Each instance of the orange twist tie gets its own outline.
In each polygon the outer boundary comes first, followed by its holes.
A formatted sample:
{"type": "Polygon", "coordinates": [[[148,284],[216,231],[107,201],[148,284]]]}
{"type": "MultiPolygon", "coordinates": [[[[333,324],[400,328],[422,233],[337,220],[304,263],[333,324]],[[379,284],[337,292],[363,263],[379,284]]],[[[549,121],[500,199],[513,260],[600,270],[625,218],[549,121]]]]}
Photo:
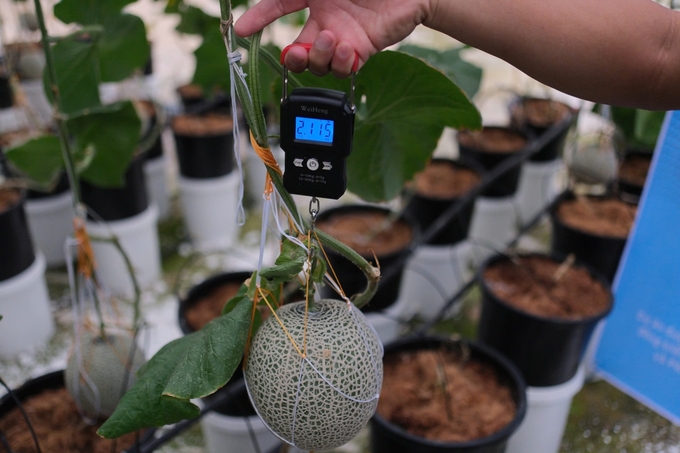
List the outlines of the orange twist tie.
{"type": "Polygon", "coordinates": [[[89,236],[86,230],[85,223],[82,218],[76,217],[73,220],[75,236],[78,243],[77,255],[78,253],[78,272],[89,280],[92,276],[93,272],[96,267],[96,263],[89,236]]]}
{"type": "MultiPolygon", "coordinates": [[[[250,141],[252,146],[256,153],[265,165],[267,167],[274,169],[279,175],[283,175],[283,174],[278,164],[269,147],[262,147],[256,142],[251,129],[250,134],[250,141]]],[[[269,172],[267,172],[264,193],[268,200],[273,190],[273,184],[269,172]]]]}

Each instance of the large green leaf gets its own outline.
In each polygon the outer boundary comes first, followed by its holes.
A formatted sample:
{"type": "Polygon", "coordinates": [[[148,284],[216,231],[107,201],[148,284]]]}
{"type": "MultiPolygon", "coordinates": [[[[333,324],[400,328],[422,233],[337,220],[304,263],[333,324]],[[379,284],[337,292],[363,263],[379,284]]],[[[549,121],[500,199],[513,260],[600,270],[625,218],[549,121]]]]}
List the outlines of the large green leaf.
{"type": "Polygon", "coordinates": [[[43,186],[47,187],[59,177],[60,173],[64,166],[60,143],[58,137],[51,135],[46,135],[32,139],[18,146],[5,150],[5,154],[8,160],[18,169],[28,177],[43,186]]]}
{"type": "Polygon", "coordinates": [[[128,100],[96,109],[86,115],[75,118],[68,122],[69,130],[74,137],[74,143],[75,151],[80,159],[79,166],[82,167],[84,150],[91,150],[94,154],[88,157],[89,164],[82,170],[80,177],[95,185],[106,187],[114,187],[124,185],[124,176],[137,145],[141,128],[141,122],[132,103],[128,100]]]}
{"type": "Polygon", "coordinates": [[[628,108],[613,106],[615,107],[611,107],[612,119],[623,135],[627,146],[634,148],[640,148],[653,149],[658,138],[665,115],[665,111],[649,111],[640,109],[628,108]]]}
{"type": "Polygon", "coordinates": [[[402,191],[404,184],[425,167],[445,127],[474,129],[481,127],[481,115],[462,91],[445,75],[418,59],[399,52],[385,51],[374,55],[357,74],[356,96],[358,112],[355,124],[354,149],[347,162],[348,180],[348,189],[367,201],[383,201],[392,199],[402,191]]]}
{"type": "Polygon", "coordinates": [[[202,397],[214,392],[226,384],[240,362],[244,351],[250,325],[252,303],[246,298],[242,298],[238,305],[226,315],[217,318],[195,333],[180,338],[166,345],[140,370],[137,382],[123,397],[115,411],[98,431],[99,435],[108,438],[114,438],[145,427],[159,426],[198,416],[200,410],[188,400],[202,397]]]}
{"type": "MultiPolygon", "coordinates": [[[[99,80],[97,66],[97,54],[96,45],[98,36],[94,35],[88,40],[79,40],[74,36],[60,40],[53,47],[54,62],[57,78],[57,84],[62,102],[62,113],[68,114],[87,109],[96,107],[101,105],[98,86],[99,80]]],[[[52,102],[52,92],[49,88],[48,72],[45,70],[44,77],[45,91],[48,97],[52,102]]]]}
{"type": "Polygon", "coordinates": [[[226,50],[222,36],[218,28],[214,28],[206,32],[202,44],[198,47],[194,53],[196,58],[196,66],[192,83],[201,85],[206,93],[214,93],[217,88],[223,91],[228,91],[230,86],[230,80],[229,65],[227,57],[226,50]]]}
{"type": "Polygon", "coordinates": [[[194,34],[204,36],[210,31],[215,30],[219,32],[220,22],[219,18],[207,14],[199,8],[193,6],[189,6],[181,2],[174,11],[180,14],[180,21],[176,28],[177,32],[188,34],[194,34]]]}
{"type": "Polygon", "coordinates": [[[422,59],[443,72],[466,93],[469,98],[473,98],[479,89],[483,72],[481,68],[465,61],[461,58],[460,53],[466,48],[464,47],[443,51],[412,45],[401,45],[398,50],[422,59]]]}
{"type": "Polygon", "coordinates": [[[63,0],[54,7],[56,17],[66,23],[76,23],[82,25],[102,25],[103,31],[99,44],[100,78],[102,82],[113,82],[122,80],[130,76],[137,69],[143,68],[149,58],[150,50],[146,35],[145,25],[139,17],[121,12],[123,7],[134,0],[63,0]]]}
{"type": "Polygon", "coordinates": [[[113,14],[105,17],[101,22],[104,27],[104,32],[100,41],[100,73],[102,82],[116,82],[131,76],[135,71],[144,67],[150,57],[150,47],[146,35],[146,31],[144,23],[139,17],[128,14],[113,14]]]}
{"type": "Polygon", "coordinates": [[[137,0],[62,0],[54,6],[54,15],[64,23],[95,24],[100,23],[102,18],[109,15],[119,14],[125,6],[137,0]]]}

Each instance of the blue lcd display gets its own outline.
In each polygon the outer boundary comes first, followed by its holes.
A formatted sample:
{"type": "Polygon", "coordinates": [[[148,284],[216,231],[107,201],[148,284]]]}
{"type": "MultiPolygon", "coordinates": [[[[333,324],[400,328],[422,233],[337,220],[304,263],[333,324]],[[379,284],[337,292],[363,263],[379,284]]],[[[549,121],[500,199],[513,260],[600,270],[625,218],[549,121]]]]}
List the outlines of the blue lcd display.
{"type": "Polygon", "coordinates": [[[312,143],[331,144],[333,143],[334,130],[334,121],[321,119],[302,117],[296,117],[295,130],[295,140],[312,143]]]}

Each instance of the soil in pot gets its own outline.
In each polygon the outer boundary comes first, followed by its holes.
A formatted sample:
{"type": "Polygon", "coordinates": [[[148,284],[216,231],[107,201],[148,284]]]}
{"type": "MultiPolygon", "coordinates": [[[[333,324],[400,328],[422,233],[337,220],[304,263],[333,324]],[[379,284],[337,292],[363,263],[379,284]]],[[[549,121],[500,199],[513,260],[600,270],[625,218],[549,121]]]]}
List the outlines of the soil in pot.
{"type": "Polygon", "coordinates": [[[400,352],[385,359],[383,385],[377,411],[384,418],[417,436],[441,442],[465,442],[491,435],[510,423],[514,419],[517,408],[511,390],[501,383],[494,367],[487,363],[472,360],[461,351],[453,351],[449,348],[400,352]]]}
{"type": "MultiPolygon", "coordinates": [[[[82,419],[78,412],[75,404],[64,387],[46,389],[23,400],[22,405],[29,417],[43,452],[80,453],[84,452],[93,453],[104,453],[119,452],[134,445],[138,440],[138,435],[134,433],[129,434],[115,440],[103,439],[95,433],[101,423],[89,425],[82,419]]],[[[16,406],[5,413],[0,420],[0,432],[4,433],[6,443],[16,452],[27,453],[37,452],[34,441],[23,416],[16,406]]]]}
{"type": "Polygon", "coordinates": [[[619,166],[618,175],[618,188],[620,197],[628,201],[637,202],[640,196],[648,174],[652,158],[652,152],[631,152],[624,157],[619,166]]]}
{"type": "Polygon", "coordinates": [[[478,278],[482,292],[482,306],[477,335],[478,340],[492,347],[510,359],[520,370],[528,386],[537,387],[555,386],[567,382],[576,374],[593,331],[598,322],[608,314],[612,306],[612,296],[607,280],[570,258],[563,259],[553,255],[535,254],[508,256],[499,254],[486,261],[478,273],[478,278]]]}
{"type": "Polygon", "coordinates": [[[179,115],[173,118],[171,126],[173,131],[181,176],[189,178],[215,178],[229,174],[233,167],[233,120],[230,115],[210,112],[202,115],[179,115]]]}
{"type": "Polygon", "coordinates": [[[626,242],[636,216],[636,206],[614,197],[594,197],[576,196],[566,192],[552,208],[550,213],[553,227],[551,250],[556,253],[565,255],[573,253],[576,257],[600,272],[611,282],[615,277],[626,242]]]}
{"type": "Polygon", "coordinates": [[[532,161],[549,161],[558,158],[562,150],[569,129],[573,121],[567,121],[576,118],[576,111],[566,104],[555,100],[543,98],[522,98],[510,106],[511,127],[525,131],[531,135],[540,136],[553,126],[564,122],[564,127],[557,135],[528,159],[532,161]]]}
{"type": "Polygon", "coordinates": [[[578,197],[560,202],[557,208],[557,215],[563,223],[575,229],[585,231],[594,235],[621,238],[627,237],[634,223],[637,210],[636,206],[614,198],[578,197]]]}
{"type": "Polygon", "coordinates": [[[237,274],[221,274],[210,279],[195,287],[181,304],[180,309],[180,326],[185,334],[191,333],[199,330],[209,322],[220,316],[223,309],[227,301],[231,299],[239,290],[245,280],[250,277],[250,273],[237,274]]]}
{"type": "Polygon", "coordinates": [[[500,260],[485,269],[484,278],[488,286],[497,297],[519,310],[544,318],[556,318],[568,320],[576,320],[594,317],[608,310],[611,305],[611,299],[607,288],[584,268],[557,262],[546,256],[530,255],[506,260],[500,260]]]}
{"type": "MultiPolygon", "coordinates": [[[[491,170],[514,153],[524,150],[528,143],[528,138],[524,133],[504,127],[485,127],[480,131],[458,131],[457,138],[461,156],[479,164],[487,171],[491,170]]],[[[521,172],[521,166],[519,162],[516,166],[499,177],[484,191],[483,196],[494,197],[504,197],[513,195],[517,189],[521,172]]]]}
{"type": "MultiPolygon", "coordinates": [[[[414,224],[403,218],[395,218],[393,213],[387,210],[368,206],[344,206],[333,210],[323,212],[316,221],[316,228],[332,236],[354,250],[375,265],[379,264],[383,277],[388,271],[398,273],[388,281],[381,281],[376,294],[363,311],[378,311],[392,304],[397,298],[404,263],[400,263],[401,269],[392,271],[390,267],[399,263],[401,253],[408,253],[408,248],[417,233],[414,224]]],[[[344,292],[349,297],[363,291],[366,286],[366,277],[354,264],[331,250],[326,250],[331,265],[337,274],[344,292]]],[[[333,293],[327,284],[324,288],[329,298],[333,293]]]]}
{"type": "MultiPolygon", "coordinates": [[[[479,172],[451,160],[435,159],[428,164],[424,170],[416,175],[409,188],[413,191],[413,195],[405,209],[419,224],[421,229],[424,233],[438,218],[446,209],[475,186],[481,182],[481,177],[479,172]]],[[[427,244],[454,244],[466,238],[468,233],[474,205],[471,201],[449,223],[442,231],[429,240],[427,244]]]]}

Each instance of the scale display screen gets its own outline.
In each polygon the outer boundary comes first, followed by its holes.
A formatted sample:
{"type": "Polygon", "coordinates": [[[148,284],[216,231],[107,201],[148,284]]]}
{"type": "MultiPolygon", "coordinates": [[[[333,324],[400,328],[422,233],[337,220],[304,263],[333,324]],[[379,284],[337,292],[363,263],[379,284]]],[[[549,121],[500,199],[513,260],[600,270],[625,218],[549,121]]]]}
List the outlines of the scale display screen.
{"type": "Polygon", "coordinates": [[[334,121],[314,118],[302,117],[297,116],[295,120],[295,140],[303,142],[325,144],[329,145],[333,144],[334,132],[334,121]]]}

